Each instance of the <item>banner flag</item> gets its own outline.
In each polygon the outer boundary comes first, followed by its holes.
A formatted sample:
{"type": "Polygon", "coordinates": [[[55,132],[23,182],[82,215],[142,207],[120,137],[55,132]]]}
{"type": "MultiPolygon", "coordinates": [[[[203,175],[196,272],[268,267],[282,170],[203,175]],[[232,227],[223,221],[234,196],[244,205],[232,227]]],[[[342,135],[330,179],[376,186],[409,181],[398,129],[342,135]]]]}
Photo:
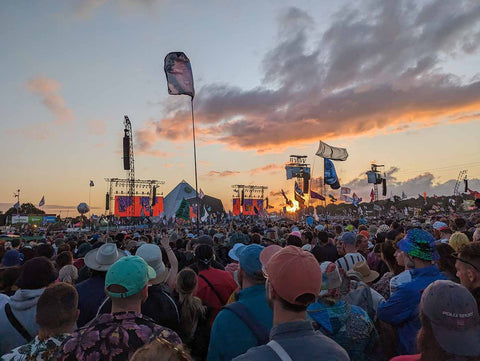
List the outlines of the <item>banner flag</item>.
{"type": "Polygon", "coordinates": [[[371,203],[375,201],[375,195],[373,187],[370,193],[371,201],[370,201],[371,203]]]}
{"type": "Polygon", "coordinates": [[[407,197],[404,191],[402,191],[402,196],[401,197],[402,199],[406,199],[407,197]]]}
{"type": "Polygon", "coordinates": [[[340,186],[336,172],[333,162],[330,159],[324,158],[324,183],[329,185],[333,189],[338,189],[341,187],[340,186]]]}
{"type": "Polygon", "coordinates": [[[284,198],[287,205],[291,207],[293,206],[293,202],[290,200],[288,198],[282,188],[281,191],[281,192],[284,198]]]}
{"type": "Polygon", "coordinates": [[[345,148],[341,148],[333,147],[321,141],[319,143],[319,147],[316,153],[316,155],[323,158],[327,158],[333,160],[345,161],[348,157],[348,153],[346,149],[345,148]]]}
{"type": "Polygon", "coordinates": [[[295,193],[295,200],[300,204],[298,205],[303,206],[305,204],[305,200],[301,195],[296,192],[295,193]]]}
{"type": "Polygon", "coordinates": [[[20,207],[19,201],[17,201],[14,205],[13,207],[16,209],[19,209],[20,207]]]}
{"type": "Polygon", "coordinates": [[[193,77],[190,61],[186,55],[182,52],[171,52],[165,57],[164,68],[166,74],[168,87],[168,93],[171,95],[189,95],[193,99],[195,95],[193,77]]]}
{"type": "Polygon", "coordinates": [[[303,192],[296,181],[295,182],[295,192],[296,192],[301,196],[305,195],[303,193],[303,192]]]}
{"type": "Polygon", "coordinates": [[[325,201],[325,197],[322,196],[322,195],[311,190],[310,191],[310,198],[317,199],[324,201],[325,201]]]}
{"type": "Polygon", "coordinates": [[[94,185],[94,184],[93,180],[90,180],[90,187],[93,187],[94,185]]]}
{"type": "Polygon", "coordinates": [[[44,206],[45,202],[44,196],[42,196],[42,198],[40,202],[39,203],[39,207],[40,207],[44,206]]]}

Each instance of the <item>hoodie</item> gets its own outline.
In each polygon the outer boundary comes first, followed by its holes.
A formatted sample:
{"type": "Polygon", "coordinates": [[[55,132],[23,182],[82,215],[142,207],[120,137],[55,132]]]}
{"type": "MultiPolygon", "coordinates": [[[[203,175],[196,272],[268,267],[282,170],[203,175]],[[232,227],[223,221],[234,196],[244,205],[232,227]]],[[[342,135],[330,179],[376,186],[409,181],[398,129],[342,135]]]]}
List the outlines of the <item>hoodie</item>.
{"type": "MultiPolygon", "coordinates": [[[[31,290],[27,289],[17,290],[10,298],[9,303],[14,315],[33,338],[38,334],[38,326],[35,322],[36,306],[39,298],[45,288],[31,290]]],[[[0,310],[0,356],[8,352],[12,349],[27,343],[28,341],[12,326],[5,313],[5,305],[0,310]]]]}

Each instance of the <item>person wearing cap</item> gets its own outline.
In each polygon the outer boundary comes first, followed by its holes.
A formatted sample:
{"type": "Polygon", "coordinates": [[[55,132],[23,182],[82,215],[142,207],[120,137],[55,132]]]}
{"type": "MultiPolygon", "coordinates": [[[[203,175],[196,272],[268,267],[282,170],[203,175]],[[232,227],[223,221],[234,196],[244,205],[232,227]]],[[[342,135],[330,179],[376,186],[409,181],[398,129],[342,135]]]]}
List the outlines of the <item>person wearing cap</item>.
{"type": "Polygon", "coordinates": [[[239,265],[239,259],[235,252],[241,247],[246,246],[242,243],[236,243],[228,252],[228,258],[233,261],[229,263],[225,266],[225,271],[229,272],[236,281],[237,277],[239,265]]]}
{"type": "Polygon", "coordinates": [[[26,261],[22,268],[20,275],[15,284],[19,289],[10,298],[9,302],[0,308],[0,356],[16,347],[24,344],[32,340],[38,333],[39,328],[35,321],[36,306],[39,298],[47,286],[53,283],[57,278],[58,274],[52,262],[47,257],[36,257],[26,261]],[[11,315],[7,318],[7,312],[11,315]]]}
{"type": "Polygon", "coordinates": [[[231,360],[235,357],[246,352],[250,348],[267,342],[269,333],[272,326],[273,315],[271,310],[266,301],[265,288],[265,279],[262,272],[262,265],[260,259],[260,254],[265,247],[255,244],[245,246],[237,247],[235,256],[239,259],[238,282],[240,286],[240,291],[236,294],[237,301],[225,307],[216,317],[212,327],[207,361],[224,361],[231,360]],[[243,321],[241,317],[248,317],[251,322],[255,322],[263,331],[264,339],[259,340],[247,324],[243,321]],[[243,314],[237,314],[237,312],[243,312],[243,314]],[[240,307],[240,311],[236,310],[240,307]]]}
{"type": "MultiPolygon", "coordinates": [[[[144,244],[138,248],[136,255],[145,260],[145,262],[155,270],[156,274],[155,279],[151,281],[148,290],[148,298],[142,305],[142,314],[151,318],[158,324],[179,332],[180,328],[180,318],[179,307],[169,292],[169,288],[166,283],[169,273],[164,264],[162,258],[162,252],[159,246],[154,244],[144,244]]],[[[168,237],[162,237],[162,245],[169,248],[169,241],[168,237]]],[[[175,257],[172,250],[171,254],[175,257]]],[[[177,272],[175,268],[175,277],[177,272]]]]}
{"type": "Polygon", "coordinates": [[[12,267],[19,266],[21,265],[24,259],[24,255],[17,250],[15,249],[11,249],[6,252],[3,256],[1,264],[2,268],[12,267]]]}
{"type": "Polygon", "coordinates": [[[211,310],[210,315],[210,324],[212,324],[217,314],[226,303],[231,295],[237,287],[237,284],[231,274],[223,270],[217,269],[211,266],[214,257],[213,248],[207,244],[201,244],[195,247],[194,257],[196,264],[196,270],[198,270],[198,284],[196,294],[211,310]]]}
{"type": "Polygon", "coordinates": [[[410,282],[399,285],[397,289],[386,302],[381,303],[378,310],[378,318],[382,321],[396,327],[399,342],[398,347],[399,354],[416,354],[416,337],[420,326],[420,322],[418,312],[418,306],[420,302],[421,294],[429,284],[437,280],[447,279],[432,262],[438,260],[438,255],[435,248],[435,239],[429,232],[416,228],[408,231],[405,237],[397,245],[399,249],[405,253],[405,264],[410,270],[412,278],[410,282]]]}
{"type": "Polygon", "coordinates": [[[115,243],[106,243],[97,248],[93,249],[86,254],[84,258],[85,266],[89,269],[90,277],[84,281],[80,282],[75,286],[79,295],[79,299],[78,306],[80,313],[77,323],[78,327],[82,327],[95,317],[103,303],[107,301],[107,297],[105,293],[105,276],[110,266],[114,264],[119,259],[126,256],[125,251],[118,250],[115,243]]]}
{"type": "Polygon", "coordinates": [[[346,254],[335,262],[339,268],[341,268],[346,272],[352,269],[356,263],[362,261],[366,261],[365,257],[357,251],[356,242],[356,235],[352,232],[345,232],[341,237],[341,241],[344,245],[346,254]]]}
{"type": "Polygon", "coordinates": [[[49,285],[39,297],[36,309],[35,321],[39,328],[38,335],[31,341],[10,351],[9,353],[2,356],[2,361],[44,360],[52,360],[55,353],[63,341],[67,339],[75,327],[76,320],[78,316],[77,303],[78,305],[78,293],[72,285],[62,282],[49,285]]]}
{"type": "Polygon", "coordinates": [[[127,256],[121,258],[109,267],[105,279],[105,290],[112,302],[112,312],[99,315],[89,325],[75,331],[62,345],[57,356],[59,361],[68,360],[124,360],[129,359],[138,348],[158,337],[163,338],[174,344],[181,344],[181,340],[175,332],[159,325],[149,318],[141,314],[141,304],[148,298],[148,285],[149,281],[156,278],[156,272],[141,258],[137,256],[127,256]]]}
{"type": "Polygon", "coordinates": [[[308,318],[315,322],[314,327],[335,341],[347,351],[351,360],[368,360],[374,353],[378,337],[373,323],[365,310],[358,306],[352,305],[340,300],[340,288],[342,281],[339,271],[335,263],[329,262],[324,262],[319,265],[322,272],[322,289],[319,295],[317,302],[310,304],[307,309],[308,318]]]}
{"type": "Polygon", "coordinates": [[[433,234],[436,240],[437,240],[440,242],[444,243],[446,242],[442,242],[442,236],[441,234],[442,230],[449,229],[448,225],[445,222],[437,221],[432,224],[433,234]]]}
{"type": "Polygon", "coordinates": [[[480,309],[480,242],[473,242],[461,247],[459,253],[452,255],[456,258],[455,267],[457,271],[456,276],[460,279],[460,283],[468,289],[476,299],[480,309]]]}
{"type": "Polygon", "coordinates": [[[273,361],[290,359],[294,361],[315,360],[331,360],[342,361],[350,360],[347,352],[340,346],[328,337],[314,331],[311,322],[306,320],[306,311],[308,305],[315,302],[321,290],[322,274],[318,263],[312,254],[294,246],[287,246],[272,255],[268,246],[260,256],[266,281],[266,295],[267,301],[273,310],[273,327],[270,333],[270,341],[265,345],[252,348],[244,354],[236,357],[234,361],[273,361]]]}
{"type": "Polygon", "coordinates": [[[420,305],[420,314],[421,326],[417,340],[419,354],[394,357],[391,361],[448,360],[478,360],[480,356],[480,318],[477,304],[474,298],[465,287],[448,280],[438,280],[429,285],[422,294],[420,305]]]}

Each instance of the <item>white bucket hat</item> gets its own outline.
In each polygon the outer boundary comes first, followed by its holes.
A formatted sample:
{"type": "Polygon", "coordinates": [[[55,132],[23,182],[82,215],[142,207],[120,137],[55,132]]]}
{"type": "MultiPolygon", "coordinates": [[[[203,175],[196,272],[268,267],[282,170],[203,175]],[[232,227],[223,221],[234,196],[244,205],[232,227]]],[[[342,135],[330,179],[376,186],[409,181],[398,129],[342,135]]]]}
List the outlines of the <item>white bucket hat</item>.
{"type": "Polygon", "coordinates": [[[126,256],[125,252],[121,250],[118,250],[116,244],[112,243],[106,243],[100,247],[92,250],[87,253],[84,258],[85,265],[89,268],[94,270],[101,271],[107,271],[111,265],[112,265],[119,259],[126,256]]]}

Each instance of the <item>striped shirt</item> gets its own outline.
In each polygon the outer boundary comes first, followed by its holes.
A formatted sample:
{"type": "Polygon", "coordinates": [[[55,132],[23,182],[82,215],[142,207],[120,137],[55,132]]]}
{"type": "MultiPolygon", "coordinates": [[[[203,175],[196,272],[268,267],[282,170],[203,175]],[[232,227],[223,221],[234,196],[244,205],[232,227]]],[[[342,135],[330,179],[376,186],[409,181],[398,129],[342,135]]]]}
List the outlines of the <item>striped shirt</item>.
{"type": "Polygon", "coordinates": [[[359,253],[347,253],[346,255],[340,258],[335,262],[337,266],[338,267],[344,269],[346,272],[352,269],[356,263],[363,261],[366,261],[364,257],[359,253]]]}

